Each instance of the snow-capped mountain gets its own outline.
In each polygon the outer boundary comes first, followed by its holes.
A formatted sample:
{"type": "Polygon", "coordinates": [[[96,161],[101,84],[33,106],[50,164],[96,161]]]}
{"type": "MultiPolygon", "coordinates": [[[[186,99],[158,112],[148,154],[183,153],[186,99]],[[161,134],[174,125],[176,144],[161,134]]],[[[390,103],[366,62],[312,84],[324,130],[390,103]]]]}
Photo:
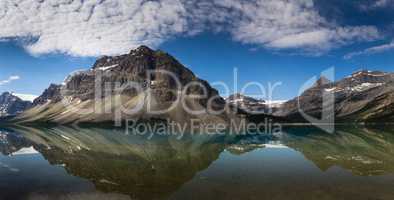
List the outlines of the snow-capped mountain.
{"type": "Polygon", "coordinates": [[[251,113],[258,113],[262,114],[263,113],[268,114],[273,112],[277,110],[285,101],[278,100],[274,101],[269,101],[260,99],[256,99],[252,97],[246,96],[242,94],[237,93],[237,94],[230,95],[226,100],[229,104],[243,110],[243,111],[251,113]]]}
{"type": "Polygon", "coordinates": [[[4,117],[9,116],[16,115],[22,112],[31,107],[32,103],[29,101],[25,101],[16,96],[11,93],[7,92],[4,92],[4,93],[0,95],[0,117],[4,117]]]}
{"type": "Polygon", "coordinates": [[[298,97],[285,103],[275,114],[275,115],[287,117],[289,119],[295,121],[304,120],[300,113],[300,109],[309,115],[317,117],[321,117],[321,115],[323,104],[322,100],[324,95],[329,94],[334,94],[335,100],[335,116],[338,121],[357,121],[361,122],[374,121],[374,122],[392,120],[394,119],[394,73],[389,73],[377,71],[370,71],[364,70],[356,72],[349,76],[341,80],[334,82],[321,81],[324,77],[317,81],[314,86],[306,90],[298,97]]]}
{"type": "Polygon", "coordinates": [[[126,87],[122,89],[120,104],[129,110],[133,109],[143,103],[144,105],[140,112],[131,114],[123,113],[123,118],[140,119],[170,120],[182,123],[189,122],[188,118],[200,118],[204,121],[212,122],[217,121],[225,121],[223,115],[213,115],[209,114],[193,115],[186,111],[179,102],[174,106],[177,96],[187,84],[191,82],[198,83],[188,88],[187,94],[196,94],[201,95],[203,92],[200,85],[204,86],[207,90],[207,97],[202,99],[185,98],[186,103],[191,110],[201,110],[201,108],[207,108],[208,104],[214,109],[224,109],[225,103],[216,90],[211,87],[208,82],[200,79],[190,70],[177,61],[174,57],[160,50],[155,51],[145,46],[142,46],[133,50],[128,54],[117,56],[104,56],[98,59],[90,70],[78,71],[68,76],[63,83],[58,85],[54,84],[44,91],[42,95],[35,99],[33,103],[34,107],[30,109],[14,120],[22,122],[42,121],[63,124],[74,123],[78,122],[87,123],[109,122],[113,120],[115,111],[120,110],[120,105],[113,105],[110,112],[106,111],[100,111],[96,108],[104,108],[118,96],[118,90],[116,84],[126,87]],[[160,115],[151,115],[147,111],[147,104],[151,110],[163,110],[170,109],[170,111],[160,115]],[[173,79],[161,71],[171,72],[178,80],[182,88],[180,89],[173,79]],[[74,108],[82,108],[85,110],[95,110],[95,112],[83,113],[77,113],[74,108]],[[140,85],[142,90],[137,90],[132,87],[127,87],[130,82],[140,85]],[[98,76],[102,77],[99,87],[96,81],[98,76]],[[211,102],[207,101],[212,97],[219,97],[211,102]],[[97,88],[101,88],[100,93],[96,91],[97,88]],[[152,74],[147,78],[148,71],[152,74]],[[67,107],[63,102],[67,102],[67,107]]]}

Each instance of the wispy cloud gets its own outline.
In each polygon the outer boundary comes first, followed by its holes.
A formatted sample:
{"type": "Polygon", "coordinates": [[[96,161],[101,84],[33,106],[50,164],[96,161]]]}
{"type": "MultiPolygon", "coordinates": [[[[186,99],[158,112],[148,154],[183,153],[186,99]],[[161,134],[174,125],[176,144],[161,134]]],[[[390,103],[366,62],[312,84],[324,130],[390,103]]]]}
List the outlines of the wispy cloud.
{"type": "Polygon", "coordinates": [[[242,42],[252,44],[259,44],[269,48],[284,49],[302,49],[316,52],[319,51],[325,51],[348,44],[353,42],[365,40],[374,40],[379,38],[379,32],[374,26],[342,26],[330,23],[316,11],[313,1],[309,0],[297,1],[284,1],[272,0],[250,1],[233,1],[227,0],[222,3],[221,7],[226,7],[239,12],[238,17],[231,17],[233,22],[234,27],[230,31],[235,39],[242,42]]]}
{"type": "Polygon", "coordinates": [[[380,37],[378,30],[372,26],[354,26],[340,25],[330,22],[319,14],[312,0],[299,0],[295,1],[283,0],[157,0],[135,0],[131,1],[119,0],[94,1],[78,0],[56,1],[43,0],[39,1],[25,0],[0,0],[0,38],[18,38],[30,41],[23,46],[33,54],[41,54],[59,52],[81,56],[111,55],[125,53],[137,46],[143,44],[155,47],[169,39],[182,35],[194,35],[206,31],[218,31],[230,33],[235,41],[272,49],[291,49],[322,52],[355,42],[375,40],[380,37]]]}
{"type": "Polygon", "coordinates": [[[378,0],[372,5],[375,7],[383,7],[388,5],[389,4],[393,4],[394,2],[393,0],[378,0]]]}
{"type": "Polygon", "coordinates": [[[10,83],[13,81],[20,79],[20,77],[18,76],[12,76],[8,77],[8,78],[4,80],[0,80],[0,86],[10,83]]]}
{"type": "Polygon", "coordinates": [[[344,59],[350,59],[357,56],[366,55],[376,54],[379,53],[391,50],[394,50],[394,41],[393,41],[390,43],[381,45],[368,48],[361,51],[353,52],[349,53],[344,56],[344,59]]]}
{"type": "Polygon", "coordinates": [[[359,7],[362,9],[360,10],[368,11],[372,10],[381,9],[387,8],[394,7],[394,0],[375,0],[371,1],[367,1],[363,3],[362,1],[359,5],[359,7]]]}

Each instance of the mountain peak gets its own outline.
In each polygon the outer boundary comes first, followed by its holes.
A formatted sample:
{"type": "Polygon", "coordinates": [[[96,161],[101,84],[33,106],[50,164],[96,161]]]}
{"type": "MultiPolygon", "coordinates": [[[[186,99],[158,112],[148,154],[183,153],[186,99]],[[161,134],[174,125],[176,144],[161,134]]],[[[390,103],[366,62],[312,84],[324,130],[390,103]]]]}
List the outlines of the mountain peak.
{"type": "Polygon", "coordinates": [[[18,114],[31,107],[31,102],[28,101],[24,101],[18,97],[9,92],[5,92],[0,95],[0,117],[18,114]]]}
{"type": "Polygon", "coordinates": [[[48,102],[49,101],[59,101],[61,96],[60,91],[61,85],[54,84],[52,83],[42,94],[33,101],[33,105],[35,106],[44,104],[48,102]]]}
{"type": "MultiPolygon", "coordinates": [[[[194,73],[183,65],[172,56],[164,51],[157,50],[153,50],[146,46],[142,46],[129,52],[131,53],[117,56],[106,56],[99,58],[91,69],[74,73],[67,77],[62,85],[52,85],[47,89],[34,101],[33,105],[42,108],[49,108],[64,100],[71,102],[75,105],[82,105],[86,104],[86,108],[91,108],[100,105],[104,106],[107,99],[112,99],[121,93],[122,97],[130,102],[141,103],[152,105],[158,110],[169,109],[168,113],[158,116],[154,116],[164,120],[169,119],[187,123],[186,118],[199,118],[206,120],[205,115],[198,116],[185,110],[183,106],[177,99],[179,95],[185,96],[194,94],[201,95],[206,91],[204,99],[198,99],[186,98],[193,109],[204,107],[208,109],[220,110],[224,109],[225,103],[223,99],[219,97],[218,91],[211,87],[208,82],[198,78],[194,73]],[[150,98],[140,98],[148,93],[150,98]],[[120,90],[117,85],[127,87],[120,90]],[[96,101],[97,97],[106,101],[96,101]],[[185,114],[180,118],[179,111],[185,114]],[[181,91],[187,89],[186,95],[181,91]],[[100,82],[96,78],[100,76],[100,82]],[[172,109],[173,105],[178,109],[172,109]],[[133,87],[138,86],[141,90],[133,87]],[[189,85],[194,82],[198,84],[189,85]],[[129,84],[133,84],[132,88],[129,84]],[[209,101],[213,97],[213,101],[209,101]]],[[[110,121],[115,119],[108,113],[100,113],[80,115],[74,113],[70,114],[70,107],[59,104],[59,110],[50,109],[45,110],[45,114],[40,113],[41,119],[36,119],[36,110],[26,113],[19,119],[29,121],[30,119],[39,120],[47,120],[47,117],[51,117],[53,122],[65,124],[71,122],[90,122],[91,120],[100,121],[110,121]]],[[[150,119],[153,115],[149,110],[144,108],[134,115],[125,113],[125,117],[146,118],[150,119]]],[[[225,115],[215,115],[215,118],[222,119],[226,117],[225,115]]],[[[130,108],[134,105],[129,104],[130,108]]],[[[120,103],[116,106],[122,106],[120,103]]]]}
{"type": "Polygon", "coordinates": [[[132,54],[136,52],[143,53],[152,53],[155,51],[147,46],[143,45],[142,45],[137,48],[133,50],[131,50],[130,54],[132,54]]]}
{"type": "Polygon", "coordinates": [[[7,99],[7,101],[22,101],[22,99],[21,99],[17,96],[15,95],[11,92],[5,91],[7,92],[3,92],[0,96],[0,98],[5,99],[7,99]]]}
{"type": "Polygon", "coordinates": [[[313,87],[318,87],[326,85],[331,83],[333,81],[331,81],[327,78],[325,76],[321,76],[314,84],[313,87]]]}
{"type": "Polygon", "coordinates": [[[7,92],[3,92],[0,96],[10,96],[12,94],[10,92],[6,91],[7,92]]]}
{"type": "Polygon", "coordinates": [[[93,69],[98,69],[102,68],[106,69],[109,66],[113,66],[118,65],[123,61],[127,59],[137,59],[135,58],[142,59],[149,59],[154,56],[154,55],[157,51],[154,50],[146,46],[142,45],[137,48],[130,51],[129,54],[120,55],[116,56],[103,56],[98,59],[93,66],[93,69]]]}

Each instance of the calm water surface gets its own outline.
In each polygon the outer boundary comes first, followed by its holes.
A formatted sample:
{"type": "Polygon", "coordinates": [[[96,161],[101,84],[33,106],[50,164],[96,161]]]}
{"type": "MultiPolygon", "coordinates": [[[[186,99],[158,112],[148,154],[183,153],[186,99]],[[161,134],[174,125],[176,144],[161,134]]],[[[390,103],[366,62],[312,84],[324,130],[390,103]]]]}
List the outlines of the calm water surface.
{"type": "Polygon", "coordinates": [[[40,128],[24,127],[1,129],[0,134],[0,200],[23,199],[41,200],[46,199],[75,199],[79,200],[92,199],[114,200],[119,199],[211,199],[220,200],[224,199],[289,200],[307,199],[332,200],[342,199],[351,200],[394,200],[394,128],[381,129],[358,127],[346,127],[338,128],[335,134],[328,134],[311,127],[288,128],[281,134],[274,136],[189,136],[179,140],[175,137],[157,136],[150,140],[143,136],[127,135],[121,130],[90,128],[77,129],[66,127],[40,128]]]}

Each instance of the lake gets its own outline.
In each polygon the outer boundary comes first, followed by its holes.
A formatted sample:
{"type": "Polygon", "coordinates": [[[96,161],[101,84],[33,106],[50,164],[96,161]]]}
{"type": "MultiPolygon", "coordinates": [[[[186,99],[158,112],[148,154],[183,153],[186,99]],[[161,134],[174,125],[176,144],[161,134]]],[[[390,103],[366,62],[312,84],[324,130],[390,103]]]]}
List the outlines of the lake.
{"type": "Polygon", "coordinates": [[[333,135],[312,127],[290,127],[275,135],[189,135],[180,139],[174,136],[157,136],[150,139],[140,135],[127,134],[121,129],[57,127],[13,127],[0,129],[0,199],[9,200],[86,199],[120,200],[135,199],[199,199],[291,200],[308,199],[331,200],[394,200],[394,129],[390,127],[385,128],[344,126],[337,128],[333,135]]]}

